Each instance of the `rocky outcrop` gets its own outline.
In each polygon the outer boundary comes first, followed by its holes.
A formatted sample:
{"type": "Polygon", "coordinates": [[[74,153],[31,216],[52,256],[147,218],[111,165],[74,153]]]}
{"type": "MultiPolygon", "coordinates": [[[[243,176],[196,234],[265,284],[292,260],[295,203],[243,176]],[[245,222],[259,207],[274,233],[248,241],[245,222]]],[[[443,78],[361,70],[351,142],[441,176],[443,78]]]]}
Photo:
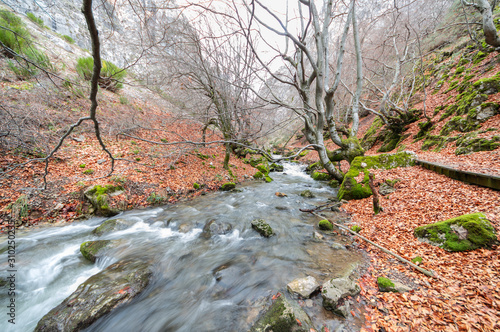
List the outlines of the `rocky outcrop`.
{"type": "Polygon", "coordinates": [[[473,250],[479,248],[489,248],[498,242],[495,229],[483,213],[473,213],[475,214],[464,215],[454,218],[419,227],[414,230],[414,235],[420,240],[440,247],[448,251],[464,251],[473,250]]]}
{"type": "Polygon", "coordinates": [[[310,318],[298,304],[288,300],[282,295],[278,293],[278,295],[273,297],[275,299],[271,306],[264,312],[250,330],[252,332],[276,331],[275,332],[281,331],[308,332],[312,329],[314,331],[314,326],[310,318]]]}
{"type": "Polygon", "coordinates": [[[145,288],[149,283],[152,273],[147,263],[140,261],[122,261],[113,264],[101,272],[91,277],[79,286],[76,291],[68,297],[60,304],[44,316],[38,323],[35,329],[36,332],[49,331],[63,331],[68,332],[81,330],[89,326],[98,319],[111,311],[119,305],[123,305],[128,302],[145,288]]]}
{"type": "Polygon", "coordinates": [[[263,236],[266,237],[270,237],[274,235],[276,235],[275,234],[271,227],[265,220],[261,219],[256,219],[251,222],[252,228],[258,232],[263,236]]]}
{"type": "Polygon", "coordinates": [[[291,282],[287,284],[287,289],[290,293],[300,295],[301,297],[306,299],[312,297],[310,296],[318,290],[320,286],[314,277],[308,275],[307,277],[296,279],[291,282]]]}

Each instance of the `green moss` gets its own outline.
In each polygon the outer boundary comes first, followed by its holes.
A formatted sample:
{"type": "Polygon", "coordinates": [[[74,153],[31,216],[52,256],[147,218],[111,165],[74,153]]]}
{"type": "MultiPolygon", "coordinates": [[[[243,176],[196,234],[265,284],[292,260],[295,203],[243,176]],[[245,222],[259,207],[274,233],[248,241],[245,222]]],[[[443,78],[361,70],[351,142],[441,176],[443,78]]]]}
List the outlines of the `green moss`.
{"type": "Polygon", "coordinates": [[[418,256],[417,256],[410,261],[415,264],[419,263],[418,264],[422,263],[423,259],[422,261],[422,257],[418,256]]]}
{"type": "Polygon", "coordinates": [[[322,230],[332,230],[334,225],[327,220],[326,219],[319,221],[318,227],[322,230]]]}
{"type": "Polygon", "coordinates": [[[385,289],[394,288],[395,286],[395,285],[390,279],[383,277],[378,277],[377,280],[377,282],[379,289],[385,289]]]}
{"type": "Polygon", "coordinates": [[[197,157],[201,159],[206,160],[210,158],[210,157],[211,156],[207,155],[201,153],[197,153],[197,157]]]}
{"type": "Polygon", "coordinates": [[[327,173],[325,173],[314,171],[311,175],[312,178],[317,181],[327,181],[331,180],[331,176],[327,173]]]}
{"type": "Polygon", "coordinates": [[[358,225],[353,225],[350,229],[355,232],[358,233],[363,229],[358,225]]]}
{"type": "Polygon", "coordinates": [[[475,213],[473,214],[465,215],[432,224],[419,227],[414,230],[414,235],[418,238],[423,238],[434,244],[439,246],[448,251],[465,251],[472,250],[483,247],[490,247],[497,242],[495,230],[491,224],[482,213],[475,213]]]}
{"type": "Polygon", "coordinates": [[[87,169],[83,171],[83,173],[89,175],[94,173],[94,170],[90,169],[87,169]]]}
{"type": "Polygon", "coordinates": [[[269,166],[269,171],[272,172],[283,172],[284,170],[284,166],[279,164],[273,163],[269,166]]]}
{"type": "Polygon", "coordinates": [[[456,155],[460,155],[465,154],[482,151],[492,151],[496,149],[500,146],[500,137],[496,136],[492,137],[491,140],[484,138],[475,138],[474,132],[472,135],[465,136],[458,139],[456,144],[457,148],[455,152],[456,155]]]}
{"type": "Polygon", "coordinates": [[[433,126],[433,122],[431,121],[426,121],[418,123],[420,130],[414,137],[416,139],[422,138],[430,131],[433,126]]]}
{"type": "Polygon", "coordinates": [[[258,171],[252,176],[256,179],[263,179],[265,177],[263,173],[259,171],[258,171]]]}
{"type": "Polygon", "coordinates": [[[306,331],[305,329],[299,326],[292,311],[288,309],[285,300],[283,296],[279,296],[268,310],[251,329],[250,332],[262,332],[266,331],[281,332],[297,331],[299,332],[306,331]]]}
{"type": "Polygon", "coordinates": [[[338,180],[334,179],[330,181],[329,181],[328,185],[333,188],[338,188],[340,184],[338,180]]]}
{"type": "Polygon", "coordinates": [[[317,162],[312,164],[306,167],[306,173],[311,173],[311,172],[323,169],[323,166],[321,162],[319,161],[317,162]]]}
{"type": "Polygon", "coordinates": [[[478,64],[483,61],[482,60],[488,56],[488,53],[480,51],[474,56],[473,61],[473,63],[474,65],[478,64]]]}
{"type": "Polygon", "coordinates": [[[468,132],[476,130],[480,125],[475,123],[474,121],[471,121],[471,118],[465,119],[459,116],[455,116],[447,123],[443,127],[440,132],[440,135],[445,136],[449,135],[451,132],[456,130],[462,132],[468,132]]]}
{"type": "Polygon", "coordinates": [[[273,181],[273,179],[267,175],[264,177],[265,182],[269,183],[273,181]]]}
{"type": "Polygon", "coordinates": [[[100,240],[96,241],[88,241],[81,244],[80,249],[81,254],[88,260],[92,262],[96,262],[96,257],[98,254],[98,252],[106,248],[111,242],[110,240],[100,240]]]}
{"type": "Polygon", "coordinates": [[[261,219],[256,219],[251,222],[252,228],[259,232],[262,236],[266,237],[270,237],[274,235],[275,234],[272,228],[265,220],[261,219]]]}
{"type": "Polygon", "coordinates": [[[268,174],[270,170],[268,166],[269,165],[260,164],[258,165],[256,165],[255,168],[256,168],[262,173],[267,175],[268,174]]]}
{"type": "Polygon", "coordinates": [[[435,150],[438,151],[445,147],[447,142],[447,138],[440,136],[430,135],[429,137],[428,135],[421,148],[421,150],[422,150],[426,151],[435,146],[436,146],[435,150]]]}
{"type": "Polygon", "coordinates": [[[390,169],[398,167],[402,167],[413,166],[415,163],[415,155],[407,152],[400,152],[395,154],[384,154],[373,156],[369,156],[357,157],[351,162],[351,166],[349,170],[346,174],[339,190],[338,195],[338,199],[359,199],[369,197],[372,193],[368,185],[369,175],[369,169],[390,169]],[[355,179],[362,171],[365,174],[361,183],[357,183],[355,179]]]}
{"type": "Polygon", "coordinates": [[[490,95],[490,94],[494,94],[500,92],[500,73],[497,73],[495,76],[478,80],[473,85],[474,88],[481,93],[484,93],[490,95]]]}
{"type": "Polygon", "coordinates": [[[305,190],[300,193],[300,196],[307,198],[313,198],[316,196],[310,191],[312,190],[305,190]]]}
{"type": "Polygon", "coordinates": [[[195,189],[199,189],[200,187],[201,186],[197,183],[193,183],[193,188],[195,189]]]}
{"type": "Polygon", "coordinates": [[[234,184],[236,183],[228,182],[226,183],[225,183],[221,186],[220,190],[223,191],[228,191],[234,189],[236,185],[234,184]]]}
{"type": "Polygon", "coordinates": [[[93,230],[92,233],[92,234],[97,235],[99,236],[103,234],[111,231],[114,230],[117,225],[117,220],[115,219],[111,219],[113,220],[108,220],[106,221],[98,227],[93,230]]]}
{"type": "Polygon", "coordinates": [[[459,75],[465,71],[465,67],[463,66],[461,66],[457,68],[454,75],[456,76],[459,75]]]}

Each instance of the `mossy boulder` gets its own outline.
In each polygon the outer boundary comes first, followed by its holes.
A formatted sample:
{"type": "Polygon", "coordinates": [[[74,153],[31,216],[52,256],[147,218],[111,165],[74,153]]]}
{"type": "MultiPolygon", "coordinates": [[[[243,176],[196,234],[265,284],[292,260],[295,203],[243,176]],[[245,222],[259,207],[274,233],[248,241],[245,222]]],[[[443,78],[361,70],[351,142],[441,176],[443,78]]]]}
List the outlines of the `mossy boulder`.
{"type": "Polygon", "coordinates": [[[497,73],[495,76],[478,80],[473,85],[473,86],[478,92],[490,95],[493,94],[500,92],[500,73],[497,73]]]}
{"type": "Polygon", "coordinates": [[[325,219],[320,221],[319,220],[318,227],[322,230],[332,230],[333,228],[333,224],[327,220],[325,219]]]}
{"type": "Polygon", "coordinates": [[[414,234],[418,239],[440,247],[448,251],[467,251],[479,248],[488,248],[497,243],[497,238],[495,230],[491,224],[482,213],[475,213],[473,214],[463,215],[455,218],[419,227],[414,230],[414,234]]]}
{"type": "Polygon", "coordinates": [[[449,135],[452,131],[469,132],[476,130],[479,126],[479,124],[469,118],[463,118],[460,116],[455,116],[449,121],[444,125],[440,132],[440,135],[445,136],[449,135]]]}
{"type": "Polygon", "coordinates": [[[307,198],[313,198],[316,196],[311,192],[312,191],[307,189],[307,190],[302,191],[300,194],[300,196],[307,198]]]}
{"type": "Polygon", "coordinates": [[[305,172],[308,173],[308,174],[314,172],[312,171],[317,171],[323,169],[323,166],[321,162],[319,160],[318,162],[311,164],[306,167],[305,172]]]}
{"type": "Polygon", "coordinates": [[[260,317],[250,330],[252,332],[263,332],[267,331],[282,332],[289,332],[293,331],[298,332],[307,332],[314,330],[314,326],[310,318],[299,305],[287,299],[279,293],[278,296],[267,310],[260,315],[260,317]]]}
{"type": "Polygon", "coordinates": [[[97,258],[101,257],[107,250],[118,245],[123,241],[119,240],[98,240],[96,241],[89,241],[82,243],[80,247],[80,251],[84,258],[94,263],[96,262],[97,258]]]}
{"type": "Polygon", "coordinates": [[[315,171],[313,172],[312,172],[311,176],[314,180],[319,181],[328,181],[332,179],[331,175],[327,174],[329,173],[324,173],[315,171]]]}
{"type": "Polygon", "coordinates": [[[272,228],[265,220],[261,219],[256,219],[251,222],[252,228],[265,237],[270,237],[274,235],[276,235],[275,234],[272,228]]]}
{"type": "Polygon", "coordinates": [[[360,199],[368,197],[372,195],[371,189],[370,189],[368,184],[369,180],[369,169],[390,169],[398,167],[414,166],[416,157],[414,153],[404,151],[394,154],[383,154],[375,156],[364,156],[356,157],[352,162],[349,171],[347,172],[341,185],[337,196],[339,200],[343,199],[347,200],[356,199],[360,199]],[[359,184],[355,179],[363,172],[364,176],[359,184]]]}
{"type": "Polygon", "coordinates": [[[476,135],[467,135],[457,140],[456,144],[457,148],[455,152],[456,155],[468,154],[470,153],[482,151],[492,151],[500,147],[500,136],[495,136],[490,139],[485,138],[481,138],[473,137],[476,135]]]}
{"type": "Polygon", "coordinates": [[[378,277],[377,280],[377,284],[380,291],[383,292],[391,291],[394,289],[395,285],[393,281],[387,278],[383,277],[378,277]]]}
{"type": "Polygon", "coordinates": [[[95,214],[100,216],[109,217],[117,215],[120,211],[120,210],[112,206],[111,197],[118,195],[122,193],[124,189],[120,186],[108,185],[100,186],[102,185],[96,185],[88,188],[84,191],[84,195],[89,201],[95,209],[95,214]]]}
{"type": "Polygon", "coordinates": [[[224,183],[220,188],[221,191],[229,191],[235,189],[236,185],[237,184],[230,182],[226,182],[228,183],[224,183]]]}
{"type": "Polygon", "coordinates": [[[117,218],[118,219],[113,219],[107,220],[99,226],[92,231],[92,234],[99,236],[113,231],[122,230],[127,228],[131,226],[134,222],[130,220],[128,220],[117,218]]]}
{"type": "Polygon", "coordinates": [[[143,291],[148,284],[152,275],[148,263],[141,261],[121,261],[111,265],[104,270],[88,279],[83,283],[68,297],[60,304],[54,308],[39,321],[35,329],[36,332],[49,331],[79,331],[89,326],[101,317],[107,314],[117,307],[129,301],[134,297],[143,291]]]}
{"type": "Polygon", "coordinates": [[[382,128],[384,123],[380,117],[377,117],[373,122],[370,127],[366,132],[362,139],[361,145],[363,149],[368,150],[372,148],[375,144],[377,141],[379,137],[378,135],[378,131],[382,128]]]}
{"type": "Polygon", "coordinates": [[[269,167],[269,171],[272,172],[283,172],[284,170],[284,166],[280,164],[274,163],[272,163],[269,167]]]}

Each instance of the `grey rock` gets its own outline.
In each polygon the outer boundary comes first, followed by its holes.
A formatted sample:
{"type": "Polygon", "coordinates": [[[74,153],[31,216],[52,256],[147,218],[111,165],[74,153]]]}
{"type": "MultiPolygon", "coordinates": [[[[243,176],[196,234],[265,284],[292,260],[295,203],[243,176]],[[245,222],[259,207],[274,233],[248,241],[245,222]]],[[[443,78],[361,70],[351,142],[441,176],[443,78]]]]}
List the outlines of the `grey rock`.
{"type": "Polygon", "coordinates": [[[392,193],[396,191],[396,189],[392,186],[385,182],[384,182],[380,184],[379,189],[379,194],[384,196],[392,193]]]}
{"type": "Polygon", "coordinates": [[[342,276],[337,278],[333,278],[329,280],[323,284],[322,289],[323,306],[325,309],[333,311],[338,307],[340,300],[348,296],[353,296],[357,295],[360,291],[360,287],[355,283],[354,276],[355,266],[352,266],[350,269],[346,270],[342,276]]]}
{"type": "Polygon", "coordinates": [[[313,198],[316,196],[309,190],[305,190],[300,193],[300,196],[307,198],[313,198]]]}
{"type": "Polygon", "coordinates": [[[308,277],[296,279],[286,285],[289,292],[293,294],[297,294],[304,298],[310,298],[311,295],[318,290],[320,286],[314,277],[310,276],[306,276],[308,277]]]}
{"type": "Polygon", "coordinates": [[[261,219],[256,219],[251,222],[252,228],[259,232],[262,236],[266,237],[270,237],[274,235],[276,235],[275,234],[271,227],[265,220],[261,219]]]}
{"type": "Polygon", "coordinates": [[[44,316],[38,323],[35,329],[36,332],[47,331],[78,331],[89,326],[98,319],[110,312],[115,308],[128,302],[143,290],[149,283],[152,273],[147,263],[140,261],[122,261],[113,264],[104,270],[88,279],[83,283],[68,297],[60,304],[44,316]]]}
{"type": "Polygon", "coordinates": [[[205,225],[201,234],[202,237],[207,239],[211,237],[213,235],[221,235],[229,233],[232,229],[232,225],[228,223],[213,219],[208,221],[205,225]]]}

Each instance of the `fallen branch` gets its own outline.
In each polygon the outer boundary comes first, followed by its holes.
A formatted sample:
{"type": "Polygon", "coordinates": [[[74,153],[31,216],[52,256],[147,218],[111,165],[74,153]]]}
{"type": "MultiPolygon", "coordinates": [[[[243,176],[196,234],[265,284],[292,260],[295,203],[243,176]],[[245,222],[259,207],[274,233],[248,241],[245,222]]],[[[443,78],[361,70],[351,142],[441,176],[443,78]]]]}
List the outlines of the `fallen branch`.
{"type": "MultiPolygon", "coordinates": [[[[377,244],[357,233],[342,225],[330,221],[332,224],[344,230],[349,232],[354,235],[371,244],[386,253],[395,257],[399,260],[410,265],[411,266],[422,273],[430,277],[437,278],[434,271],[429,271],[422,268],[407,260],[385,248],[377,244]]],[[[322,219],[326,219],[312,211],[307,211],[318,217],[322,219]]]]}

